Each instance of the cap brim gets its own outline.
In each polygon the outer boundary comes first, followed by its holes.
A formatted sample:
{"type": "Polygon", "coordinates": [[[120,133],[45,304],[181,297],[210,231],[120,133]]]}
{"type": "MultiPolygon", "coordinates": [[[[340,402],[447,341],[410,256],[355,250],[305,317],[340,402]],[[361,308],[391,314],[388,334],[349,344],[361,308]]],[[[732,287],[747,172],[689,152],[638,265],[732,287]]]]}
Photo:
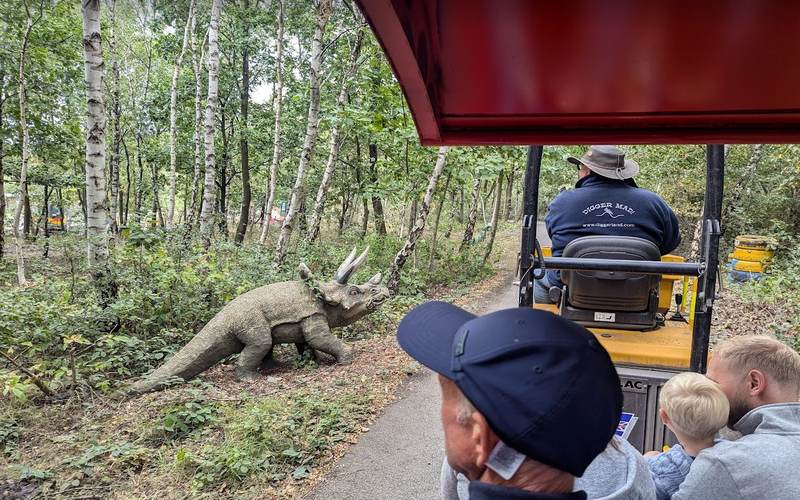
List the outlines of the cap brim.
{"type": "Polygon", "coordinates": [[[579,166],[585,164],[579,158],[572,156],[568,156],[567,159],[567,161],[575,165],[579,166]]]}
{"type": "Polygon", "coordinates": [[[411,357],[432,370],[452,380],[454,376],[452,369],[453,347],[453,340],[460,327],[477,316],[447,302],[431,301],[416,307],[405,316],[398,327],[397,338],[399,344],[411,357]]]}

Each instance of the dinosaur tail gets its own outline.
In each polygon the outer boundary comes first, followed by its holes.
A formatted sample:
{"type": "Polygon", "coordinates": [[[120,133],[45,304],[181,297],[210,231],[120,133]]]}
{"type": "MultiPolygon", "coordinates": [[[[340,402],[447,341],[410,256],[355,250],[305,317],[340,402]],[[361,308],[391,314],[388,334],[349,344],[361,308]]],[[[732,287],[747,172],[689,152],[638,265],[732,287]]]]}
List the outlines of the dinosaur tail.
{"type": "Polygon", "coordinates": [[[240,351],[242,347],[241,343],[228,330],[221,320],[215,317],[185,346],[160,367],[130,387],[129,391],[135,393],[143,393],[158,390],[176,382],[180,379],[184,381],[191,379],[225,358],[240,351]]]}

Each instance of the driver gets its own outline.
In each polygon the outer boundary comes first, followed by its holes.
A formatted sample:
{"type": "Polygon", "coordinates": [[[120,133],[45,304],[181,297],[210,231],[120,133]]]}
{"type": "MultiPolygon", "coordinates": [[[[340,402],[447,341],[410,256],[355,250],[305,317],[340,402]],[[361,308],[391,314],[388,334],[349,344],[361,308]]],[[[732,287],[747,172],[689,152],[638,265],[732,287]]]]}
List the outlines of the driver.
{"type": "MultiPolygon", "coordinates": [[[[593,235],[630,236],[648,240],[657,245],[663,255],[670,253],[678,246],[681,240],[677,218],[666,202],[655,193],[638,187],[632,178],[639,172],[639,165],[631,160],[626,160],[624,152],[613,145],[592,146],[581,158],[569,157],[568,161],[578,166],[579,178],[574,189],[561,192],[551,203],[544,221],[552,243],[553,256],[560,256],[569,242],[580,237],[593,235]]],[[[534,282],[534,300],[538,303],[555,303],[558,294],[549,295],[551,288],[563,289],[559,271],[549,270],[543,278],[534,282]]]]}

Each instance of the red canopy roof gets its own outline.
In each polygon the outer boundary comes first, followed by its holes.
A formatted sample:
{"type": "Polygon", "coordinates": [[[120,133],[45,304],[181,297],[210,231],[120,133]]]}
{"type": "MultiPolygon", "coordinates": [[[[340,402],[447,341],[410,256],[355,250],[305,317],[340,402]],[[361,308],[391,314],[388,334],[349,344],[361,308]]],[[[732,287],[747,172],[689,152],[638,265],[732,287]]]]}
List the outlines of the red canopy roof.
{"type": "Polygon", "coordinates": [[[787,0],[356,0],[384,49],[409,103],[423,145],[507,144],[696,143],[800,142],[800,2],[787,0]]]}

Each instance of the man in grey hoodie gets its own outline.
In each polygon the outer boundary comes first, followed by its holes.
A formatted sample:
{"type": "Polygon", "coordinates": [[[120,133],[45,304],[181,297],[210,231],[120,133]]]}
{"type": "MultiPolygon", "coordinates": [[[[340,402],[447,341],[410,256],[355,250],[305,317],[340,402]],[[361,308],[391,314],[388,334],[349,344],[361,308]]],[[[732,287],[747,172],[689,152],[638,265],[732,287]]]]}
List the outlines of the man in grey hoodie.
{"type": "Polygon", "coordinates": [[[800,354],[775,339],[761,336],[733,338],[717,346],[709,363],[707,376],[719,384],[730,401],[729,427],[741,433],[743,437],[734,441],[722,441],[698,454],[685,481],[673,496],[672,500],[779,500],[800,498],[800,478],[796,473],[800,463],[800,360],[800,354]]]}

